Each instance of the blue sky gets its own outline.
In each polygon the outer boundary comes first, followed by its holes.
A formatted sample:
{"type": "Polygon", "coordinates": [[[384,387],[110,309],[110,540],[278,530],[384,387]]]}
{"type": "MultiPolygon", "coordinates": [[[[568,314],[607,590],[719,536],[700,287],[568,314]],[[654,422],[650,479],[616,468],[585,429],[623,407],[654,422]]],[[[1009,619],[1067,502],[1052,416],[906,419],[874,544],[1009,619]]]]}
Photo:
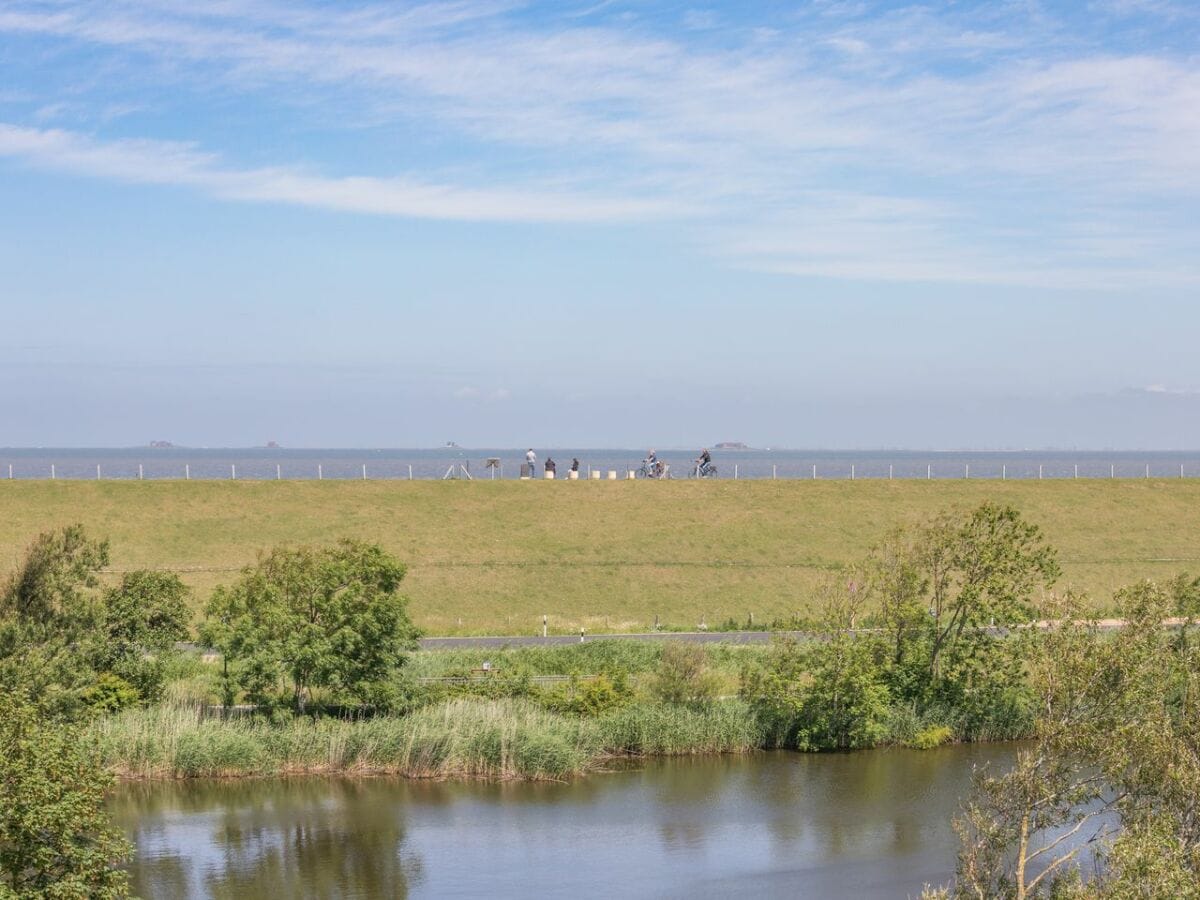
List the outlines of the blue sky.
{"type": "Polygon", "coordinates": [[[720,4],[605,2],[282,3],[271,0],[0,0],[0,377],[0,445],[128,445],[161,438],[194,445],[510,445],[686,445],[733,439],[781,447],[1200,447],[1200,251],[1200,6],[1159,0],[891,4],[863,2],[720,4]]]}

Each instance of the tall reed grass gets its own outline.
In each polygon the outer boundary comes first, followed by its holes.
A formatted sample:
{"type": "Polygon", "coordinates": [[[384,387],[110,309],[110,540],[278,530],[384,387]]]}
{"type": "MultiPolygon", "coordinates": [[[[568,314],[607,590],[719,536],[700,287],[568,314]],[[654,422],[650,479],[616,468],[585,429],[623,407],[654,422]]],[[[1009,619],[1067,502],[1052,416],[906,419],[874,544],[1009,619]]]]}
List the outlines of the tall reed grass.
{"type": "Polygon", "coordinates": [[[355,721],[299,718],[279,725],[253,718],[214,719],[203,715],[200,707],[170,706],[127,711],[97,721],[91,726],[107,765],[123,777],[146,778],[321,773],[387,773],[418,777],[461,777],[551,779],[582,773],[595,765],[600,758],[589,723],[552,714],[525,700],[451,700],[404,717],[384,717],[355,721]]]}
{"type": "Polygon", "coordinates": [[[612,756],[745,752],[761,746],[761,736],[748,705],[736,700],[695,709],[640,702],[592,720],[556,714],[526,699],[451,699],[406,716],[354,720],[299,718],[276,725],[259,718],[218,719],[204,715],[200,707],[179,705],[130,710],[95,721],[91,726],[106,764],[124,778],[167,778],[318,773],[383,773],[428,778],[467,777],[498,779],[561,779],[595,770],[612,756]]]}

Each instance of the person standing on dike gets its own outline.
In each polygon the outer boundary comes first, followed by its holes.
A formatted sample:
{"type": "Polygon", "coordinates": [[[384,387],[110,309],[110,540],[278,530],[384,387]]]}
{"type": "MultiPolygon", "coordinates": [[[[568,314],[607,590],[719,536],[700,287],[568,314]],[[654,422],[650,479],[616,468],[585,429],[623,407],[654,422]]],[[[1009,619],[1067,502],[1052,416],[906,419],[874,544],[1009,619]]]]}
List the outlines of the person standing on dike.
{"type": "Polygon", "coordinates": [[[528,474],[530,478],[536,477],[536,452],[531,448],[529,448],[526,454],[526,462],[528,466],[528,474]]]}

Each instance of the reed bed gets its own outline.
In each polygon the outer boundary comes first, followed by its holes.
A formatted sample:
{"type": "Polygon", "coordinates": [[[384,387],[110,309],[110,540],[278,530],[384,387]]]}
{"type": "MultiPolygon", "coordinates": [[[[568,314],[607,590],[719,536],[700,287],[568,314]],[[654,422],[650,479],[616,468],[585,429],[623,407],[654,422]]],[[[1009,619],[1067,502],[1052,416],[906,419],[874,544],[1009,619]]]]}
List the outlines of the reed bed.
{"type": "Polygon", "coordinates": [[[556,714],[524,699],[451,699],[407,715],[358,720],[296,718],[279,724],[253,717],[220,719],[206,715],[199,706],[168,705],[127,711],[97,720],[90,727],[106,764],[122,778],[230,777],[299,774],[396,774],[415,778],[564,779],[601,768],[606,759],[621,755],[668,755],[747,752],[761,746],[762,738],[749,707],[738,700],[692,708],[640,702],[591,720],[556,714]]]}

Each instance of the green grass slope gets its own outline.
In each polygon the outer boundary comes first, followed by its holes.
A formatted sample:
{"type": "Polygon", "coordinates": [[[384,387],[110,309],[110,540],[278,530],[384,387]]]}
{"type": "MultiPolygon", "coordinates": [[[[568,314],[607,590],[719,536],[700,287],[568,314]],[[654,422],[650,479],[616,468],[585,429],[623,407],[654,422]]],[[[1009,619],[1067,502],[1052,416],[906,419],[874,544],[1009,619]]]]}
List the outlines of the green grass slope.
{"type": "Polygon", "coordinates": [[[406,586],[415,620],[431,633],[533,633],[547,613],[553,630],[641,630],[659,617],[664,624],[687,627],[755,614],[756,623],[806,610],[814,581],[863,555],[890,526],[990,500],[1013,504],[1042,528],[1061,554],[1065,585],[1088,591],[1102,610],[1113,588],[1143,577],[1163,578],[1184,569],[1200,570],[1200,480],[943,481],[723,481],[711,482],[410,482],[406,481],[156,482],[0,481],[0,558],[8,569],[35,532],[77,521],[113,541],[113,572],[143,567],[175,570],[196,590],[198,603],[263,549],[279,543],[320,543],[347,535],[380,542],[411,566],[406,586]]]}

